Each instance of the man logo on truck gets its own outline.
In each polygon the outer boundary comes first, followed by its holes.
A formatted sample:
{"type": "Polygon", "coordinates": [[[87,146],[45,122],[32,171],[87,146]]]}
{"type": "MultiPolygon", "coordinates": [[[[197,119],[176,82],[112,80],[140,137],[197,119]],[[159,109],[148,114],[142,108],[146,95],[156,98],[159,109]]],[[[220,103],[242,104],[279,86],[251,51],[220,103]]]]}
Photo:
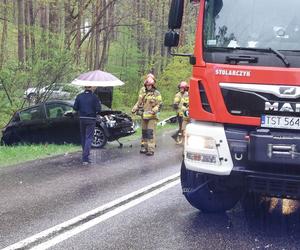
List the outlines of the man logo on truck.
{"type": "Polygon", "coordinates": [[[295,95],[296,93],[296,87],[282,87],[279,89],[280,93],[280,94],[287,95],[295,95]]]}
{"type": "Polygon", "coordinates": [[[271,111],[288,112],[296,113],[300,112],[300,103],[288,103],[272,102],[274,103],[269,102],[265,102],[265,111],[271,111]]]}

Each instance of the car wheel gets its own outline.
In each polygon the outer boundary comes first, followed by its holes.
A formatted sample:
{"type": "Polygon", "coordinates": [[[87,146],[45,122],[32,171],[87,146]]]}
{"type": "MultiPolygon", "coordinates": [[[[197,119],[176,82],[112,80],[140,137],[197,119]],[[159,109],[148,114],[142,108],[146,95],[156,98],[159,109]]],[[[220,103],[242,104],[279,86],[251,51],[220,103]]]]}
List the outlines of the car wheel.
{"type": "Polygon", "coordinates": [[[205,213],[224,212],[233,208],[242,196],[242,189],[235,186],[231,184],[231,180],[225,177],[221,177],[200,173],[186,169],[184,162],[183,161],[181,169],[181,182],[183,193],[185,197],[192,206],[200,210],[205,213]]]}
{"type": "Polygon", "coordinates": [[[94,133],[94,135],[92,145],[93,148],[102,148],[107,142],[107,138],[105,134],[103,129],[100,127],[96,127],[94,133]]]}

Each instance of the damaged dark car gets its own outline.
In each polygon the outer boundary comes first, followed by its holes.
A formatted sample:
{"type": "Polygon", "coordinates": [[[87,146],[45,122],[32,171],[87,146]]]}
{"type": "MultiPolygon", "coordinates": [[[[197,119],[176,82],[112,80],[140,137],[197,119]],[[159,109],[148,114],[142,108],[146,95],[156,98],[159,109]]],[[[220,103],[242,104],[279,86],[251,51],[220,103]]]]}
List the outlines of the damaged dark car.
{"type": "MultiPolygon", "coordinates": [[[[54,101],[47,101],[31,107],[17,111],[13,116],[8,124],[3,128],[1,142],[5,145],[46,143],[63,144],[65,143],[80,144],[79,115],[73,112],[73,101],[52,100],[54,101]]],[[[123,112],[119,111],[114,111],[102,104],[102,111],[97,117],[97,121],[92,146],[95,148],[101,148],[109,141],[113,141],[132,134],[135,133],[134,124],[130,116],[123,112]]]]}

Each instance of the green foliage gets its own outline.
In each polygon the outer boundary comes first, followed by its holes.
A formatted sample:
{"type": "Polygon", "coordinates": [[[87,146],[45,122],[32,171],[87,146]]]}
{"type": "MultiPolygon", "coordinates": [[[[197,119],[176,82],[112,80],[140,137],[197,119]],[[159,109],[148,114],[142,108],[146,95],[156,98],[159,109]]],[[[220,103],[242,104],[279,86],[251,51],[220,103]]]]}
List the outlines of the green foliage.
{"type": "Polygon", "coordinates": [[[158,88],[162,95],[164,104],[164,109],[170,109],[172,105],[174,97],[174,96],[178,91],[178,87],[177,89],[178,84],[182,81],[188,81],[191,75],[192,66],[189,63],[188,58],[180,57],[173,57],[172,60],[165,69],[160,76],[158,80],[158,88]]]}
{"type": "Polygon", "coordinates": [[[140,83],[141,81],[140,76],[141,66],[140,61],[143,56],[138,49],[136,41],[133,37],[131,30],[127,28],[123,28],[120,32],[118,42],[112,42],[109,52],[108,63],[105,69],[119,78],[126,83],[125,86],[120,87],[115,89],[114,94],[114,100],[113,107],[119,107],[123,105],[127,106],[131,106],[135,101],[138,92],[140,87],[141,87],[140,83]]]}
{"type": "MultiPolygon", "coordinates": [[[[16,109],[16,107],[12,107],[9,103],[5,95],[4,91],[0,91],[0,113],[1,117],[0,122],[0,128],[4,127],[7,123],[9,120],[14,109],[16,109]]],[[[0,134],[1,136],[1,132],[0,134]]]]}
{"type": "MultiPolygon", "coordinates": [[[[84,67],[77,66],[72,63],[72,55],[70,51],[53,48],[47,48],[48,57],[39,56],[45,48],[43,47],[37,47],[35,59],[33,62],[29,62],[25,65],[19,65],[17,61],[9,60],[0,71],[0,83],[5,87],[0,92],[0,128],[6,124],[13,113],[27,104],[26,100],[23,98],[24,92],[28,87],[42,87],[56,83],[60,83],[64,82],[67,83],[73,80],[76,75],[85,70],[84,67]]],[[[72,89],[73,97],[76,90],[72,89]]]]}
{"type": "Polygon", "coordinates": [[[74,79],[74,75],[86,70],[86,68],[82,66],[78,66],[73,63],[73,56],[72,52],[66,49],[60,49],[57,44],[57,47],[53,46],[50,48],[45,48],[45,45],[41,45],[36,49],[35,54],[35,60],[27,66],[27,70],[30,81],[30,86],[38,86],[36,85],[45,86],[54,83],[69,82],[74,79]],[[44,52],[45,54],[47,50],[47,56],[43,56],[44,52]]]}
{"type": "MultiPolygon", "coordinates": [[[[92,37],[82,44],[80,54],[76,47],[76,20],[72,18],[72,23],[68,24],[70,16],[62,9],[57,12],[48,3],[60,3],[56,6],[64,7],[69,4],[75,11],[71,14],[77,15],[77,1],[73,0],[65,2],[50,0],[36,0],[34,4],[34,10],[39,11],[42,4],[48,4],[50,9],[60,16],[60,25],[57,29],[57,33],[53,33],[42,25],[41,18],[36,18],[34,26],[27,27],[29,32],[34,34],[35,43],[29,45],[31,49],[26,51],[26,64],[20,65],[18,61],[18,32],[16,20],[16,12],[13,8],[12,1],[8,1],[8,34],[5,51],[5,59],[3,67],[0,71],[0,84],[2,83],[6,91],[0,89],[0,128],[6,124],[14,111],[28,104],[23,97],[24,91],[29,87],[41,87],[55,83],[68,83],[81,73],[89,70],[86,63],[93,54],[88,52],[92,47],[92,37]],[[66,50],[66,36],[70,32],[71,46],[66,50]]],[[[108,60],[104,67],[106,71],[111,72],[125,82],[125,86],[119,87],[114,89],[113,107],[117,109],[129,110],[137,100],[137,96],[144,80],[144,74],[154,69],[158,82],[158,88],[162,94],[164,103],[164,109],[169,109],[179,82],[183,80],[188,80],[191,74],[191,68],[186,58],[172,58],[162,73],[160,72],[166,61],[158,50],[155,54],[148,52],[155,47],[160,48],[162,36],[165,28],[167,31],[166,18],[169,7],[164,1],[158,2],[154,0],[150,0],[139,4],[141,10],[138,16],[134,8],[138,4],[128,4],[132,1],[117,1],[115,10],[118,17],[123,17],[122,25],[118,25],[110,32],[114,40],[109,40],[108,60]],[[159,25],[160,33],[155,25],[159,25]],[[149,37],[152,42],[146,41],[149,37]]],[[[190,47],[185,51],[191,53],[195,34],[193,29],[185,27],[186,39],[185,44],[190,47]]],[[[195,28],[196,16],[189,7],[186,22],[195,28]]],[[[91,22],[93,18],[90,13],[92,4],[85,12],[83,16],[91,22]]],[[[3,24],[0,20],[0,30],[2,31],[3,24]]],[[[100,49],[104,41],[100,39],[100,49]]],[[[103,28],[100,23],[99,29],[103,28]]],[[[104,29],[101,34],[105,35],[104,29]]]]}
{"type": "MultiPolygon", "coordinates": [[[[136,40],[133,38],[132,33],[128,28],[123,28],[120,32],[118,41],[111,44],[108,63],[106,67],[106,70],[114,74],[126,83],[125,86],[115,88],[114,92],[113,107],[120,109],[127,107],[132,107],[137,100],[139,90],[142,86],[144,76],[141,77],[142,68],[140,63],[145,56],[138,50],[136,40]]],[[[188,58],[178,57],[173,57],[168,65],[161,74],[157,80],[157,87],[162,95],[165,109],[170,111],[174,96],[177,91],[177,85],[182,81],[188,81],[191,74],[192,67],[189,63],[188,58]]],[[[182,48],[182,53],[186,53],[186,51],[192,51],[192,46],[190,45],[191,48],[182,48]]],[[[148,68],[152,68],[150,64],[148,68]]]]}
{"type": "MultiPolygon", "coordinates": [[[[177,85],[182,81],[188,81],[191,76],[191,72],[192,68],[189,63],[188,58],[178,57],[173,57],[170,62],[165,69],[161,74],[157,80],[157,88],[161,93],[163,100],[163,111],[172,110],[172,106],[174,97],[178,90],[177,85]]],[[[115,88],[114,92],[113,107],[120,109],[127,107],[132,107],[137,100],[139,90],[142,86],[143,79],[135,80],[139,84],[126,83],[129,87],[126,88],[122,87],[115,88]]]]}

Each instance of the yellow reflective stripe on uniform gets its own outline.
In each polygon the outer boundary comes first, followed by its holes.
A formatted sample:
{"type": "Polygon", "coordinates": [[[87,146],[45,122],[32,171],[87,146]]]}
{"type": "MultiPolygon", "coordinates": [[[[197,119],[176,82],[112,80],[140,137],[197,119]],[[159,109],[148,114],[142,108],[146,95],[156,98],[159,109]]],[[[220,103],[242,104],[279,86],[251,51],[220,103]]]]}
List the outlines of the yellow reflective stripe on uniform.
{"type": "Polygon", "coordinates": [[[178,94],[177,92],[174,98],[174,104],[179,104],[181,100],[182,96],[180,92],[178,94]]]}
{"type": "Polygon", "coordinates": [[[176,104],[180,103],[181,98],[175,97],[174,100],[175,105],[176,104]]]}
{"type": "Polygon", "coordinates": [[[144,112],[143,115],[143,119],[152,119],[156,118],[156,116],[152,114],[144,112]]]}
{"type": "Polygon", "coordinates": [[[188,117],[185,115],[187,110],[188,110],[189,102],[189,93],[187,92],[185,92],[182,97],[179,105],[179,110],[178,114],[183,117],[188,117]]]}

